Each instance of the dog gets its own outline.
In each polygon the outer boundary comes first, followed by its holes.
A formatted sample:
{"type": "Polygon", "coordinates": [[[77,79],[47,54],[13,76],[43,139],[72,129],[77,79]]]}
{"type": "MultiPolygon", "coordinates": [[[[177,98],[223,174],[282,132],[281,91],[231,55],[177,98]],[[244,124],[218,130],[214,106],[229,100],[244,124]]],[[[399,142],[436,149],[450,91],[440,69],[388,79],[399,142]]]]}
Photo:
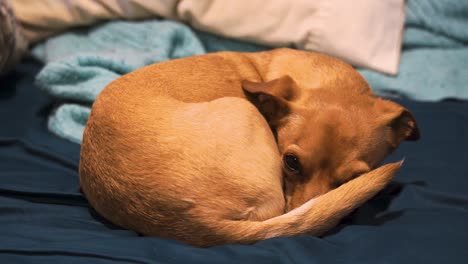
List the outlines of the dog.
{"type": "Polygon", "coordinates": [[[321,54],[284,48],[251,53],[221,52],[173,60],[147,66],[123,76],[109,84],[98,97],[93,105],[83,136],[79,168],[81,188],[92,206],[102,215],[114,223],[146,235],[168,238],[199,246],[209,246],[227,243],[248,243],[279,236],[291,236],[307,232],[314,235],[324,234],[354,209],[380,191],[392,178],[401,166],[401,161],[377,167],[403,140],[418,140],[419,129],[412,113],[396,103],[376,97],[363,77],[351,66],[337,59],[321,54]]]}

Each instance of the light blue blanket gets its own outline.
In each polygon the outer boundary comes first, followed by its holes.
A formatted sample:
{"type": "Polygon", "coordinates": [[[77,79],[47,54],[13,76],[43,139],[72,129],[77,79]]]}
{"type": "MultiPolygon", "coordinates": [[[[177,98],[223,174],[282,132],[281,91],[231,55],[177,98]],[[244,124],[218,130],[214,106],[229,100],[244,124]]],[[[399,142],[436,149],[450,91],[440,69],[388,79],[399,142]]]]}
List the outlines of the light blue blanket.
{"type": "Polygon", "coordinates": [[[93,102],[98,94],[113,80],[125,74],[147,65],[168,60],[222,50],[253,51],[258,51],[266,49],[266,47],[223,38],[201,32],[195,32],[184,25],[176,22],[156,20],[136,22],[113,21],[82,31],[72,31],[49,39],[44,43],[37,46],[32,50],[35,56],[47,63],[36,78],[37,84],[46,92],[60,101],[60,105],[51,113],[48,123],[49,129],[54,133],[77,143],[81,143],[83,131],[93,102]]]}
{"type": "MultiPolygon", "coordinates": [[[[84,127],[90,111],[91,104],[102,89],[111,81],[122,75],[146,65],[171,59],[222,50],[255,51],[268,49],[262,46],[231,40],[192,30],[180,23],[156,20],[151,21],[134,22],[113,21],[80,31],[69,32],[49,39],[44,43],[35,47],[34,54],[45,62],[45,66],[37,77],[37,82],[44,91],[60,100],[60,104],[50,116],[48,125],[51,132],[80,144],[84,127]]],[[[360,71],[378,94],[386,96],[396,96],[419,100],[438,100],[448,98],[468,99],[468,15],[468,0],[450,0],[446,1],[430,0],[407,0],[407,8],[406,27],[399,76],[387,76],[373,71],[362,69],[360,71]]]]}
{"type": "Polygon", "coordinates": [[[359,70],[379,95],[394,95],[416,100],[434,101],[449,98],[468,99],[468,0],[407,0],[405,30],[403,44],[403,49],[398,76],[394,77],[381,74],[368,70],[359,70]]]}

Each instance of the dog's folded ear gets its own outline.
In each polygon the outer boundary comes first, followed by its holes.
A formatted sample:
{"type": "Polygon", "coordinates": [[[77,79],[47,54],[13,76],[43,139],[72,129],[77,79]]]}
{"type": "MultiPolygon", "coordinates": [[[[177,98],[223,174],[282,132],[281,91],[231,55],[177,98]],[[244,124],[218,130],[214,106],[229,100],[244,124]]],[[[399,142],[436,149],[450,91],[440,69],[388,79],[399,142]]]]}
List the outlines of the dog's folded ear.
{"type": "Polygon", "coordinates": [[[300,90],[295,82],[289,75],[285,75],[285,76],[265,82],[254,82],[246,80],[242,81],[242,88],[249,94],[257,94],[261,93],[268,94],[272,96],[279,97],[284,99],[288,101],[293,101],[299,98],[300,90]]]}
{"type": "Polygon", "coordinates": [[[391,127],[393,131],[391,141],[395,148],[402,140],[410,140],[412,141],[420,139],[420,132],[417,123],[413,114],[408,110],[402,106],[394,102],[387,100],[382,99],[377,101],[377,105],[378,109],[381,114],[381,119],[387,126],[391,127]]]}
{"type": "Polygon", "coordinates": [[[273,125],[285,116],[289,114],[290,110],[290,102],[295,101],[299,96],[300,90],[292,78],[286,75],[270,81],[264,82],[254,82],[246,80],[242,81],[242,87],[246,94],[248,99],[255,105],[268,121],[270,125],[273,125]]]}

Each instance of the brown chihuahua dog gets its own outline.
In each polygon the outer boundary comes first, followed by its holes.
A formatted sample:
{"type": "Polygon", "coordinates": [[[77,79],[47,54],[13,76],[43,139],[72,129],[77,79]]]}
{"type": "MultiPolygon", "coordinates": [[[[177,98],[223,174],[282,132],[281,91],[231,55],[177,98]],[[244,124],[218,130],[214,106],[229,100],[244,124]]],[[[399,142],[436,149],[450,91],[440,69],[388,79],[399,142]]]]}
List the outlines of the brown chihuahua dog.
{"type": "Polygon", "coordinates": [[[323,234],[354,209],[382,189],[396,173],[402,163],[392,163],[375,169],[381,161],[404,140],[416,140],[420,136],[415,119],[409,111],[396,103],[375,97],[366,81],[348,64],[324,55],[289,49],[276,49],[270,51],[254,53],[222,52],[174,60],[148,66],[126,75],[111,83],[98,97],[93,106],[85,131],[81,150],[80,173],[82,189],[92,206],[102,215],[117,224],[145,234],[170,238],[200,246],[208,246],[223,243],[247,243],[278,236],[288,236],[308,232],[315,235],[323,234]]]}

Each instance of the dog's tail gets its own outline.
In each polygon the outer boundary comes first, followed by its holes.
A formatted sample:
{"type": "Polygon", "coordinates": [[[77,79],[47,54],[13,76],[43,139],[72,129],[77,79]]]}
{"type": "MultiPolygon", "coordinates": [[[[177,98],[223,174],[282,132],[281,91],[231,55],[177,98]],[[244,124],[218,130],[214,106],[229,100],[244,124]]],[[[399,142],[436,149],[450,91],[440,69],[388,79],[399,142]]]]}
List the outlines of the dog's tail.
{"type": "Polygon", "coordinates": [[[356,208],[372,197],[386,186],[397,173],[403,162],[403,161],[384,165],[349,182],[285,214],[263,221],[233,221],[227,220],[222,222],[218,222],[212,226],[216,234],[217,239],[213,240],[213,237],[206,241],[200,241],[199,246],[208,246],[221,243],[252,243],[261,240],[281,236],[293,236],[303,233],[307,233],[318,236],[323,234],[328,231],[333,227],[344,217],[350,213],[356,208]]]}

